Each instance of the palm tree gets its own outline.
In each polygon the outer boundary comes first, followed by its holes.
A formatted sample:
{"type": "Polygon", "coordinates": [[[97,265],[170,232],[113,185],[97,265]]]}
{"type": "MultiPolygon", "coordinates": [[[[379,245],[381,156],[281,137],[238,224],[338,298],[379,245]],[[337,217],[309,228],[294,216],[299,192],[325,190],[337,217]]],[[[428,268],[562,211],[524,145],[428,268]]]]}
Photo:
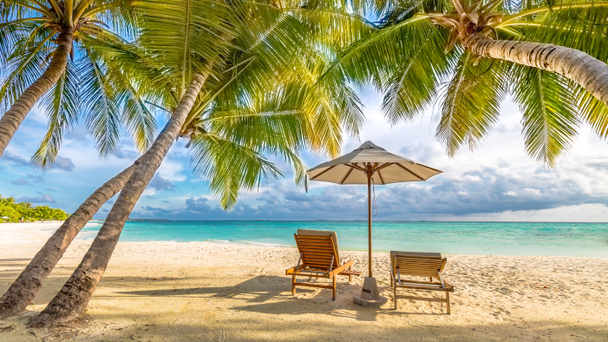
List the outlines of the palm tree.
{"type": "Polygon", "coordinates": [[[559,155],[570,147],[580,122],[588,122],[601,138],[607,138],[608,131],[608,55],[603,46],[607,32],[608,2],[603,0],[593,1],[566,0],[558,2],[539,0],[440,0],[402,1],[382,0],[375,2],[382,17],[376,31],[351,46],[342,56],[336,68],[361,81],[372,79],[385,94],[383,108],[390,121],[414,118],[439,95],[438,105],[441,117],[435,136],[445,145],[449,155],[453,155],[464,145],[474,148],[498,119],[501,100],[510,94],[523,113],[522,125],[527,152],[550,166],[554,165],[559,155]]]}
{"type": "MultiPolygon", "coordinates": [[[[0,157],[12,137],[33,106],[42,98],[49,118],[49,130],[34,158],[34,162],[47,168],[53,162],[61,141],[62,133],[77,119],[78,101],[82,96],[87,127],[97,141],[97,146],[101,153],[107,153],[116,146],[119,131],[115,127],[120,120],[113,101],[118,98],[126,104],[139,98],[132,90],[121,78],[109,78],[107,74],[111,71],[103,61],[103,57],[89,47],[97,40],[107,41],[121,40],[116,33],[128,38],[131,34],[128,0],[49,0],[43,1],[21,0],[4,0],[0,15],[0,64],[6,73],[0,88],[0,100],[8,109],[0,119],[0,157]],[[111,88],[121,82],[126,89],[115,91],[111,88]],[[86,88],[79,94],[80,86],[86,88]],[[47,66],[42,73],[41,66],[47,66]]],[[[153,125],[153,117],[141,106],[126,106],[131,112],[125,111],[123,115],[140,148],[144,151],[149,141],[149,125],[153,125]]]]}
{"type": "Polygon", "coordinates": [[[212,191],[220,194],[224,207],[230,207],[236,199],[236,191],[242,187],[254,187],[265,175],[276,176],[279,171],[263,157],[262,153],[277,153],[297,166],[296,173],[303,176],[303,170],[293,152],[304,142],[337,154],[341,137],[340,124],[346,121],[353,127],[361,121],[356,96],[343,85],[340,90],[330,88],[339,81],[316,82],[324,61],[306,38],[305,25],[271,3],[233,2],[229,4],[213,0],[201,1],[183,0],[169,5],[161,1],[135,2],[142,34],[138,40],[147,57],[139,65],[153,65],[157,76],[150,84],[155,88],[169,91],[161,96],[166,108],[173,108],[170,120],[151,147],[141,158],[139,164],[121,192],[99,233],[81,263],[61,290],[42,313],[30,322],[35,327],[71,319],[82,313],[103,273],[129,214],[175,140],[180,135],[190,137],[197,161],[194,166],[201,174],[210,178],[212,191]],[[294,85],[293,79],[304,77],[309,79],[299,86],[294,85]],[[340,92],[344,97],[334,101],[330,96],[340,92]]]}
{"type": "MultiPolygon", "coordinates": [[[[230,93],[231,74],[216,83],[221,87],[223,101],[216,100],[201,117],[199,111],[207,102],[203,101],[190,114],[180,136],[190,138],[195,170],[204,178],[211,180],[211,190],[220,196],[222,206],[228,208],[235,204],[239,187],[252,188],[263,178],[254,175],[277,176],[281,173],[260,154],[264,152],[278,155],[291,162],[296,172],[296,182],[304,182],[304,170],[295,153],[298,148],[310,145],[317,148],[325,143],[331,143],[325,148],[335,153],[339,137],[322,140],[316,133],[317,129],[324,134],[335,134],[325,130],[323,122],[310,122],[314,112],[326,112],[341,113],[343,123],[349,131],[356,133],[361,122],[361,115],[355,95],[344,84],[335,79],[323,86],[312,87],[317,81],[318,75],[301,73],[308,68],[301,67],[285,81],[293,84],[283,86],[283,91],[273,93],[269,96],[258,97],[251,107],[244,107],[236,101],[226,102],[230,93]],[[238,137],[248,137],[246,146],[238,137]],[[302,130],[309,131],[304,136],[302,130]]],[[[43,283],[76,235],[104,203],[122,188],[133,171],[135,166],[131,166],[107,182],[90,196],[54,234],[0,299],[0,317],[6,317],[23,311],[35,296],[43,283]]],[[[328,35],[328,31],[337,29],[323,23],[319,17],[337,14],[335,9],[317,7],[314,12],[303,12],[300,7],[290,7],[296,10],[300,16],[315,14],[305,22],[316,24],[316,34],[325,37],[332,36],[342,43],[350,41],[338,34],[328,35]]],[[[125,46],[120,46],[121,54],[131,68],[154,64],[137,56],[125,46]]],[[[349,36],[356,36],[356,31],[369,29],[357,20],[341,14],[337,19],[349,21],[338,26],[340,30],[356,25],[354,29],[347,31],[349,36]]],[[[142,74],[154,77],[138,84],[154,83],[160,73],[153,69],[142,69],[131,75],[136,79],[142,74]]],[[[246,72],[240,71],[241,80],[249,77],[246,72]]],[[[335,42],[325,47],[340,46],[335,42]]],[[[124,78],[124,73],[118,73],[117,78],[124,78]]],[[[327,126],[332,130],[337,130],[335,126],[327,126]]],[[[169,102],[175,97],[169,94],[169,102]]],[[[316,115],[319,120],[325,117],[316,115]]],[[[316,61],[318,70],[320,61],[316,61]]]]}
{"type": "Polygon", "coordinates": [[[1,197],[0,195],[0,204],[5,205],[11,206],[15,204],[16,202],[15,198],[11,197],[1,197]]]}
{"type": "MultiPolygon", "coordinates": [[[[133,135],[135,143],[140,150],[146,149],[155,133],[156,126],[154,117],[145,104],[147,98],[130,76],[113,67],[94,47],[104,42],[121,43],[122,39],[98,25],[102,25],[101,19],[114,24],[122,34],[128,33],[126,25],[122,20],[129,17],[121,1],[81,1],[75,5],[81,13],[78,29],[74,33],[74,43],[78,48],[77,58],[68,60],[66,68],[50,91],[43,96],[41,101],[49,118],[48,130],[32,159],[33,163],[45,169],[51,166],[59,150],[64,132],[72,126],[79,116],[84,116],[90,134],[94,137],[99,152],[104,155],[112,151],[117,144],[120,133],[120,123],[124,123],[133,135]],[[102,14],[111,9],[123,15],[111,18],[102,14]]],[[[0,317],[7,317],[22,312],[35,296],[42,284],[77,234],[107,200],[120,191],[134,170],[136,162],[97,189],[59,228],[36,255],[0,299],[0,317]]],[[[1,57],[8,56],[5,64],[12,68],[4,82],[0,98],[9,103],[12,96],[17,96],[26,83],[36,75],[38,62],[46,54],[55,54],[52,44],[32,43],[42,30],[46,38],[52,39],[53,31],[48,29],[59,16],[27,18],[33,14],[22,8],[32,9],[34,12],[49,11],[48,15],[59,7],[65,11],[67,4],[50,1],[49,8],[44,8],[42,2],[12,1],[7,3],[9,9],[21,8],[21,12],[8,12],[19,19],[1,24],[10,34],[0,35],[0,47],[6,49],[9,43],[18,42],[10,54],[5,52],[1,57]]]]}
{"type": "Polygon", "coordinates": [[[101,207],[105,203],[112,197],[119,192],[132,174],[138,161],[105,183],[86,199],[78,208],[53,234],[17,278],[0,298],[0,318],[5,318],[22,312],[32,301],[40,289],[44,281],[52,271],[78,233],[101,207]]]}

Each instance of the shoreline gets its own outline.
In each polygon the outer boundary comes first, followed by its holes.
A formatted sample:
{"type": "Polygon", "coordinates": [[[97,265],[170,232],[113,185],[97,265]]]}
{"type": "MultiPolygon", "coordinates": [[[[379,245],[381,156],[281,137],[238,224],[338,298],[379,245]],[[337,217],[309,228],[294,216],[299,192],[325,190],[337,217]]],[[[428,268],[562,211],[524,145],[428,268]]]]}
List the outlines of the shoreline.
{"type": "MultiPolygon", "coordinates": [[[[88,249],[90,241],[76,239],[70,247],[25,313],[0,321],[0,339],[14,341],[68,340],[79,341],[111,341],[126,340],[149,341],[215,340],[263,341],[268,340],[293,341],[324,340],[343,341],[401,340],[407,335],[423,341],[519,341],[523,340],[590,341],[608,341],[608,301],[604,298],[608,281],[597,275],[608,268],[608,260],[570,257],[537,257],[474,255],[446,255],[448,262],[443,277],[457,288],[451,295],[452,315],[446,315],[444,305],[430,300],[440,298],[441,294],[418,291],[404,293],[417,299],[399,299],[399,310],[393,310],[392,291],[390,287],[388,253],[373,252],[374,272],[382,295],[390,300],[380,309],[362,308],[353,303],[352,296],[361,292],[364,276],[354,278],[350,284],[345,277],[338,278],[337,301],[331,301],[331,290],[298,287],[295,297],[291,295],[290,279],[284,271],[297,263],[298,255],[294,248],[199,242],[119,242],[82,319],[74,323],[47,330],[28,330],[25,325],[28,318],[41,311],[70,275],[88,249]]],[[[16,244],[0,240],[0,291],[4,292],[46,240],[38,235],[16,244]]],[[[364,272],[367,268],[367,253],[340,250],[341,258],[355,260],[354,269],[364,272]]],[[[49,235],[53,232],[39,226],[31,228],[49,235]]]]}
{"type": "MultiPolygon", "coordinates": [[[[0,224],[0,246],[8,244],[33,243],[37,241],[44,243],[64,221],[46,221],[44,222],[32,222],[6,223],[0,224]]],[[[229,240],[219,239],[197,240],[184,241],[174,240],[153,240],[141,241],[125,240],[122,236],[119,243],[186,243],[197,242],[221,245],[242,246],[255,246],[277,248],[285,248],[292,249],[296,248],[295,244],[289,245],[278,243],[272,243],[242,240],[229,240]]],[[[441,253],[447,255],[485,256],[526,257],[546,257],[591,259],[608,260],[608,253],[604,256],[587,256],[532,254],[531,253],[511,254],[466,253],[441,253]]],[[[87,231],[78,233],[74,241],[82,241],[86,243],[92,242],[96,235],[96,231],[87,231]]],[[[83,228],[100,227],[103,223],[98,220],[91,220],[83,228]]],[[[339,249],[350,252],[367,252],[367,248],[356,249],[344,247],[342,243],[339,249]]],[[[390,249],[374,249],[374,253],[389,253],[390,249]]],[[[241,221],[244,222],[259,222],[257,221],[241,221]]],[[[194,222],[206,222],[204,221],[191,221],[194,222]]],[[[421,250],[417,252],[422,252],[427,250],[421,250]]]]}

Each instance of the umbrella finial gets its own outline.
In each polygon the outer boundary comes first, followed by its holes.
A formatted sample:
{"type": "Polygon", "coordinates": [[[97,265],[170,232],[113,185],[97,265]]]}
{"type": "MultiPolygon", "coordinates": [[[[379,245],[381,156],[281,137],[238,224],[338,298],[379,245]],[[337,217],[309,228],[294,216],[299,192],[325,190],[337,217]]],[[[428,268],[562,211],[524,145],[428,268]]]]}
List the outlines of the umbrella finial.
{"type": "Polygon", "coordinates": [[[355,150],[372,149],[378,149],[383,151],[387,151],[385,149],[376,145],[372,142],[368,140],[368,141],[365,142],[358,148],[355,150]]]}

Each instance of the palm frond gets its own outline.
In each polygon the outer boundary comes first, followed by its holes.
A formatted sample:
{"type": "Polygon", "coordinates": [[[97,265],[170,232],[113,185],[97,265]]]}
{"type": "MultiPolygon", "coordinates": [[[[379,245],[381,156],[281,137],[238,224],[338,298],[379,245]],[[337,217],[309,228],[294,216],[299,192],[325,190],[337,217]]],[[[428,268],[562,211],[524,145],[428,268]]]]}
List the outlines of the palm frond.
{"type": "Polygon", "coordinates": [[[573,85],[573,98],[578,99],[578,106],[580,111],[580,115],[583,120],[589,124],[594,131],[600,138],[604,139],[608,138],[608,106],[591,94],[585,89],[577,85],[573,85]]]}
{"type": "Polygon", "coordinates": [[[452,54],[446,54],[443,48],[446,44],[446,31],[440,30],[431,30],[434,34],[429,36],[427,41],[409,53],[404,55],[403,59],[399,61],[400,65],[396,65],[393,72],[383,88],[384,97],[382,105],[382,109],[391,122],[395,123],[401,120],[408,120],[414,118],[417,114],[421,113],[427,104],[434,98],[438,84],[449,70],[452,54]]]}
{"type": "Polygon", "coordinates": [[[63,135],[77,120],[77,115],[79,107],[79,98],[78,75],[74,62],[68,61],[66,71],[61,77],[56,85],[43,97],[42,103],[45,108],[48,119],[48,129],[37,150],[31,158],[32,163],[44,169],[49,169],[54,162],[61,146],[63,135]]]}
{"type": "Polygon", "coordinates": [[[440,34],[427,18],[419,16],[415,16],[399,23],[376,30],[372,32],[346,49],[343,53],[334,60],[327,73],[331,73],[334,68],[339,68],[341,73],[354,81],[363,83],[368,81],[372,81],[381,84],[380,80],[386,80],[392,75],[397,61],[398,65],[403,65],[411,52],[416,51],[427,44],[431,44],[440,34]]]}
{"type": "Polygon", "coordinates": [[[436,138],[445,145],[448,154],[453,157],[463,144],[467,144],[470,149],[474,149],[496,121],[500,111],[500,104],[506,94],[506,80],[503,66],[499,62],[495,62],[485,59],[479,60],[477,66],[470,53],[465,51],[461,56],[455,69],[455,74],[447,86],[441,109],[441,118],[436,131],[436,138]]]}
{"type": "Polygon", "coordinates": [[[82,109],[89,134],[94,138],[96,146],[100,154],[104,156],[112,152],[116,147],[120,137],[120,118],[115,91],[103,66],[93,59],[83,57],[79,72],[82,78],[81,85],[82,109]]]}
{"type": "Polygon", "coordinates": [[[168,3],[162,0],[152,0],[150,1],[137,1],[133,3],[141,33],[139,42],[149,55],[153,56],[157,63],[164,66],[166,73],[165,77],[169,79],[179,97],[185,90],[193,74],[204,67],[204,62],[208,60],[215,60],[224,53],[228,42],[224,36],[230,37],[235,35],[234,28],[229,23],[234,14],[229,5],[222,1],[208,0],[203,1],[189,0],[181,0],[168,3]]]}
{"type": "Polygon", "coordinates": [[[557,159],[562,152],[570,147],[576,134],[576,129],[579,123],[577,117],[577,104],[570,89],[568,80],[556,74],[532,68],[516,66],[513,73],[516,78],[514,84],[513,99],[518,103],[523,114],[522,123],[526,149],[529,154],[551,167],[555,165],[557,159]]]}
{"type": "Polygon", "coordinates": [[[2,77],[3,77],[0,89],[0,100],[5,107],[9,107],[33,82],[41,76],[43,71],[40,66],[47,63],[48,57],[51,52],[50,40],[53,39],[51,35],[44,37],[44,36],[33,42],[26,44],[23,41],[29,38],[21,38],[8,57],[5,63],[3,63],[4,68],[2,77]]]}
{"type": "Polygon", "coordinates": [[[548,43],[564,46],[583,51],[603,61],[608,61],[608,51],[604,48],[605,42],[608,37],[608,26],[605,21],[608,16],[608,1],[588,1],[570,0],[548,7],[547,6],[534,9],[538,11],[545,9],[544,11],[522,17],[524,20],[507,19],[498,29],[507,28],[517,33],[516,39],[548,43]]]}
{"type": "Polygon", "coordinates": [[[260,185],[263,180],[271,177],[276,178],[282,175],[281,171],[258,151],[238,144],[217,135],[207,134],[195,139],[192,144],[193,166],[196,173],[202,178],[210,181],[210,189],[213,194],[220,197],[220,203],[223,208],[232,208],[237,202],[239,189],[252,189],[260,185]]]}

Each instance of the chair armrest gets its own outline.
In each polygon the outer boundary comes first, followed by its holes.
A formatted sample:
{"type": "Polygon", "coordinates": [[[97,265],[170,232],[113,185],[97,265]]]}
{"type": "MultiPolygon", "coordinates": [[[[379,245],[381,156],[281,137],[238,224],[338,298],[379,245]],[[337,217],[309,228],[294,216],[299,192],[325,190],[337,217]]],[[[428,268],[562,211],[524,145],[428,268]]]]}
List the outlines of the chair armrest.
{"type": "Polygon", "coordinates": [[[304,268],[304,266],[303,265],[299,265],[301,266],[294,267],[287,269],[285,274],[288,275],[296,273],[304,268]]]}
{"type": "Polygon", "coordinates": [[[354,261],[352,260],[347,260],[345,263],[329,272],[329,276],[332,277],[342,272],[343,271],[347,268],[353,265],[354,261]]]}
{"type": "Polygon", "coordinates": [[[451,292],[453,292],[455,290],[454,286],[449,283],[448,282],[444,280],[444,287],[450,291],[451,292]]]}

